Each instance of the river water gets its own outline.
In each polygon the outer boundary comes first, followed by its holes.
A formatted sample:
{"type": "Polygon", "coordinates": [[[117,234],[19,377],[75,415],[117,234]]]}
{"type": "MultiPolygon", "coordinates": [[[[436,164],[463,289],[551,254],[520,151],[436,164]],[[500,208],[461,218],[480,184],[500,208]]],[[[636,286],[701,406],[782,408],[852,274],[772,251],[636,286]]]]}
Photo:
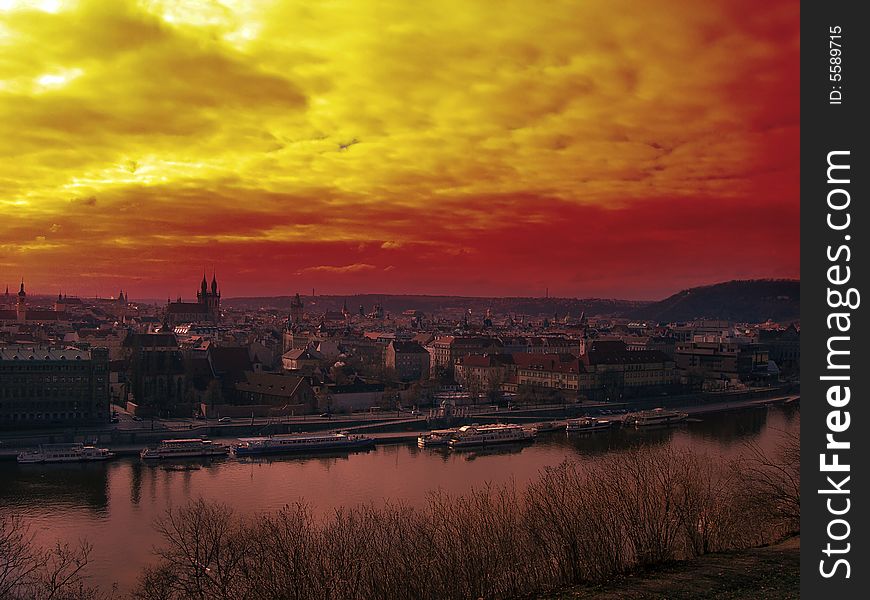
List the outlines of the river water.
{"type": "Polygon", "coordinates": [[[247,514],[273,510],[302,499],[322,516],[338,507],[391,500],[419,506],[434,489],[462,494],[487,482],[498,484],[512,481],[520,488],[547,466],[554,466],[566,459],[587,460],[637,444],[684,446],[726,458],[738,456],[749,439],[771,450],[784,431],[798,428],[798,407],[780,407],[707,416],[700,421],[669,429],[615,431],[575,436],[562,433],[541,434],[533,445],[461,452],[419,448],[410,444],[379,446],[372,451],[336,456],[282,457],[242,462],[231,459],[185,463],[188,470],[171,470],[165,465],[143,464],[139,459],[127,458],[99,464],[19,465],[14,462],[0,462],[0,511],[23,515],[41,544],[87,540],[93,547],[89,572],[93,582],[108,588],[115,582],[121,592],[130,591],[143,567],[152,560],[152,548],[161,541],[153,530],[153,523],[168,507],[180,505],[195,497],[224,502],[247,514]]]}

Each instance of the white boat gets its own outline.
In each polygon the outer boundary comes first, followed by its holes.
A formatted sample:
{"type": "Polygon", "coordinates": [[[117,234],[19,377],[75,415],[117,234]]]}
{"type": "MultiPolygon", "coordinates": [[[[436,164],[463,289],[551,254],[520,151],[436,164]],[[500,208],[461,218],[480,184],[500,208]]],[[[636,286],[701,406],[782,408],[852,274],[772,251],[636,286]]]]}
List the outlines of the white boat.
{"type": "Polygon", "coordinates": [[[418,436],[417,444],[419,448],[436,447],[445,447],[449,445],[449,443],[453,436],[458,430],[454,428],[449,429],[433,430],[427,433],[423,433],[418,436]]]}
{"type": "Polygon", "coordinates": [[[191,439],[180,439],[164,440],[155,448],[144,448],[139,455],[143,459],[161,459],[226,456],[230,450],[227,446],[215,443],[210,440],[197,438],[191,439]]]}
{"type": "Polygon", "coordinates": [[[496,424],[492,425],[473,425],[460,427],[449,442],[450,448],[458,448],[484,446],[505,443],[514,443],[534,440],[537,432],[534,428],[527,428],[514,424],[496,424]]]}
{"type": "Polygon", "coordinates": [[[582,418],[570,419],[567,421],[566,428],[567,433],[575,433],[599,431],[609,429],[613,426],[613,422],[605,419],[598,419],[591,417],[583,417],[582,418]]]}
{"type": "Polygon", "coordinates": [[[114,453],[105,448],[101,448],[91,445],[85,445],[81,443],[68,443],[64,444],[41,444],[38,449],[21,452],[16,459],[21,464],[78,462],[101,461],[114,457],[114,453]]]}
{"type": "Polygon", "coordinates": [[[372,437],[339,432],[314,434],[302,433],[262,437],[240,438],[238,443],[233,445],[232,450],[236,456],[244,456],[325,451],[366,449],[374,446],[375,441],[372,437]]]}
{"type": "Polygon", "coordinates": [[[637,427],[663,426],[667,426],[679,423],[685,421],[688,417],[687,413],[660,408],[628,414],[625,418],[625,423],[637,427]]]}

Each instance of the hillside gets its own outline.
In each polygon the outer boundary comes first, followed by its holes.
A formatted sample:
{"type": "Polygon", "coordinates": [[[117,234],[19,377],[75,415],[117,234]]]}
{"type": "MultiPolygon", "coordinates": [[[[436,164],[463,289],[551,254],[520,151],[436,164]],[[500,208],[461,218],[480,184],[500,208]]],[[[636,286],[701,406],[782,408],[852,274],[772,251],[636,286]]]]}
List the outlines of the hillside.
{"type": "Polygon", "coordinates": [[[776,322],[786,322],[798,320],[800,315],[800,283],[795,280],[748,280],[744,281],[734,281],[684,290],[665,299],[628,311],[627,316],[661,322],[678,322],[701,318],[718,319],[742,322],[763,322],[770,319],[776,322]]]}
{"type": "Polygon", "coordinates": [[[597,586],[578,586],[538,597],[538,600],[694,600],[698,599],[737,600],[789,600],[799,598],[800,538],[796,537],[772,546],[708,555],[688,561],[678,562],[660,569],[641,572],[597,586]]]}

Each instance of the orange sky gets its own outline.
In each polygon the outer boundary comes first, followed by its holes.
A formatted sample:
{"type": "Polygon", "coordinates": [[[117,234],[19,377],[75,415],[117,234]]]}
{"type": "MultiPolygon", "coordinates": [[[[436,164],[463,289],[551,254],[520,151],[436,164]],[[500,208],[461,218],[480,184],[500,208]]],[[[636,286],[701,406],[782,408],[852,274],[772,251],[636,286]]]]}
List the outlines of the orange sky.
{"type": "Polygon", "coordinates": [[[799,276],[799,9],[797,1],[597,0],[496,0],[263,2],[0,0],[0,286],[23,277],[34,292],[109,295],[124,287],[134,297],[192,296],[204,269],[216,268],[225,296],[286,294],[294,291],[542,295],[656,298],[685,287],[735,278],[799,276]]]}

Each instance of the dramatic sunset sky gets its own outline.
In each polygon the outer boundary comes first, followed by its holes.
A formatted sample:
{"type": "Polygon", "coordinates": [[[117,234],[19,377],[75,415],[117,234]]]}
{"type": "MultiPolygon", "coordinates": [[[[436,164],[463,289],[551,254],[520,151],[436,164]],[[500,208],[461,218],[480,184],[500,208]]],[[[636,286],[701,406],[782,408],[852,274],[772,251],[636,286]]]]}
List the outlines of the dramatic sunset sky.
{"type": "Polygon", "coordinates": [[[507,0],[139,1],[0,0],[0,285],[15,286],[22,275],[33,292],[112,295],[123,287],[134,297],[192,296],[204,271],[216,268],[225,296],[352,292],[544,295],[658,298],[689,286],[739,278],[799,276],[799,9],[797,0],[632,0],[507,0]]]}

